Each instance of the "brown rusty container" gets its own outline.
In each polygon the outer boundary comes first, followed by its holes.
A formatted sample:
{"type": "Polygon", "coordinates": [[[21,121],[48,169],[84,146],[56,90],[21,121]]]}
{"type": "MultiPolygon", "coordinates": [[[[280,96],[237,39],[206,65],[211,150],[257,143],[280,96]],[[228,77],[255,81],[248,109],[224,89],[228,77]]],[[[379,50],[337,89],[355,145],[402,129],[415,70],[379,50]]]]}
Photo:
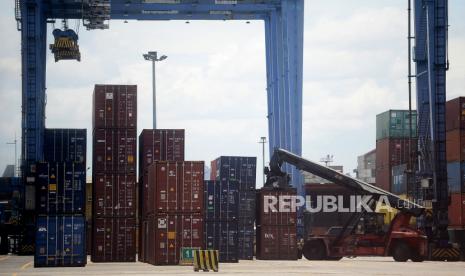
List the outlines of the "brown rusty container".
{"type": "Polygon", "coordinates": [[[99,172],[121,172],[136,173],[136,142],[137,144],[136,135],[136,130],[130,129],[95,129],[93,135],[94,135],[93,140],[93,170],[99,172]]]}
{"type": "Polygon", "coordinates": [[[91,261],[94,262],[134,262],[136,254],[135,251],[136,228],[135,226],[136,222],[135,218],[93,218],[92,248],[91,261]]]}
{"type": "Polygon", "coordinates": [[[458,129],[465,130],[465,97],[459,97],[452,100],[446,102],[446,131],[449,131],[458,129]]]}
{"type": "Polygon", "coordinates": [[[137,85],[95,85],[93,101],[94,106],[93,123],[93,128],[128,128],[137,129],[137,85]]]}
{"type": "MultiPolygon", "coordinates": [[[[387,191],[391,191],[392,175],[392,167],[408,163],[410,154],[412,154],[409,147],[409,139],[401,138],[384,138],[386,139],[376,140],[376,186],[381,188],[387,191]]],[[[417,139],[412,139],[411,141],[412,149],[416,148],[417,139]]]]}
{"type": "Polygon", "coordinates": [[[448,214],[449,218],[449,229],[460,230],[464,230],[465,228],[465,193],[452,193],[451,196],[451,202],[450,202],[448,214]]]}
{"type": "Polygon", "coordinates": [[[453,130],[451,130],[446,132],[446,156],[447,162],[461,162],[465,161],[465,130],[457,129],[453,130]]]}
{"type": "Polygon", "coordinates": [[[203,212],[203,195],[204,189],[203,185],[204,177],[204,161],[185,161],[181,162],[169,161],[158,161],[149,167],[148,181],[144,188],[147,190],[147,199],[142,198],[145,202],[142,203],[143,208],[142,215],[145,216],[156,213],[185,212],[203,212]]]}
{"type": "Polygon", "coordinates": [[[204,233],[204,220],[202,214],[175,213],[177,214],[159,214],[146,220],[142,225],[145,225],[144,232],[145,245],[144,250],[144,260],[149,263],[155,265],[175,265],[179,264],[181,247],[193,247],[204,248],[203,231],[204,233]]]}
{"type": "Polygon", "coordinates": [[[296,225],[297,219],[297,213],[293,210],[280,210],[279,208],[280,202],[290,202],[290,198],[296,196],[296,189],[292,188],[281,190],[270,189],[262,188],[257,194],[257,211],[256,221],[257,225],[296,225]],[[277,203],[273,204],[273,199],[277,203]],[[275,209],[271,208],[274,205],[275,209]]]}
{"type": "Polygon", "coordinates": [[[295,225],[263,225],[257,227],[257,247],[256,258],[262,260],[298,260],[297,234],[295,225]]]}
{"type": "Polygon", "coordinates": [[[164,160],[165,161],[184,161],[185,135],[185,131],[182,129],[144,129],[139,136],[139,157],[140,161],[139,172],[139,176],[142,176],[147,167],[156,161],[164,160]]]}
{"type": "Polygon", "coordinates": [[[217,166],[217,160],[212,160],[214,161],[211,161],[210,180],[216,180],[217,178],[218,169],[217,166]]]}
{"type": "Polygon", "coordinates": [[[94,188],[93,195],[94,205],[93,214],[97,217],[136,217],[136,176],[132,174],[104,173],[94,174],[94,188]]]}

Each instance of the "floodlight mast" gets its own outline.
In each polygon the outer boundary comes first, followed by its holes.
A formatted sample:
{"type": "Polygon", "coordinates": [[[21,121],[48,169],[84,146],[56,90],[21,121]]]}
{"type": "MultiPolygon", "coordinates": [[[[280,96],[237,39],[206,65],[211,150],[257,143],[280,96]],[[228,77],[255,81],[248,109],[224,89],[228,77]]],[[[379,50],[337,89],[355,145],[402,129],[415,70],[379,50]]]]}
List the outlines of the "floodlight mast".
{"type": "Polygon", "coordinates": [[[153,129],[157,129],[156,109],[156,65],[155,67],[156,62],[162,61],[166,59],[167,59],[167,55],[163,55],[158,58],[158,55],[157,51],[149,51],[147,54],[143,54],[144,59],[148,61],[152,61],[152,75],[153,95],[153,129]]]}

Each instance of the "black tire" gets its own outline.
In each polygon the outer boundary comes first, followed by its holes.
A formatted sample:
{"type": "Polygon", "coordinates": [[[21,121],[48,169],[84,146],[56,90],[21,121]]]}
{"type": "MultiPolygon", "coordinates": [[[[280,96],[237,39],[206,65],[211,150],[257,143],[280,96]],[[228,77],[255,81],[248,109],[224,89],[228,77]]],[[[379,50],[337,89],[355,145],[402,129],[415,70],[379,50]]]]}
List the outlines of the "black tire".
{"type": "Polygon", "coordinates": [[[413,251],[412,254],[411,260],[414,262],[423,262],[425,259],[425,257],[420,255],[417,251],[413,251]]]}
{"type": "Polygon", "coordinates": [[[304,244],[303,253],[304,257],[309,260],[322,260],[326,259],[327,254],[326,253],[326,248],[323,242],[321,241],[309,241],[304,244]]]}
{"type": "Polygon", "coordinates": [[[394,245],[392,249],[392,255],[395,261],[400,262],[405,262],[409,259],[411,258],[411,252],[410,248],[407,244],[400,242],[394,245]]]}

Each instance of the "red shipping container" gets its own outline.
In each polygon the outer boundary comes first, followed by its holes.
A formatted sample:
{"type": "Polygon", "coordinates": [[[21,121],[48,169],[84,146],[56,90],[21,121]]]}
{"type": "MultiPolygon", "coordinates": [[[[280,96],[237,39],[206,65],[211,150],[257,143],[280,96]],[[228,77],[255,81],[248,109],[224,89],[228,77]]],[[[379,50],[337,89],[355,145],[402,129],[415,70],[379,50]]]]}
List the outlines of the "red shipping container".
{"type": "Polygon", "coordinates": [[[136,254],[135,251],[135,241],[136,237],[135,233],[136,229],[136,222],[135,218],[93,218],[93,243],[91,259],[92,262],[134,262],[136,254]]]}
{"type": "Polygon", "coordinates": [[[263,260],[297,260],[298,258],[297,236],[296,229],[296,225],[264,225],[257,227],[257,245],[256,258],[263,260]]]}
{"type": "Polygon", "coordinates": [[[452,100],[446,102],[446,131],[449,131],[458,129],[465,130],[465,97],[459,97],[452,100]]]}
{"type": "Polygon", "coordinates": [[[139,154],[140,158],[139,175],[141,176],[148,166],[152,164],[153,162],[162,160],[169,161],[184,161],[185,135],[185,131],[182,129],[144,129],[139,136],[139,154]]]}
{"type": "Polygon", "coordinates": [[[290,199],[296,195],[296,189],[292,188],[284,190],[280,190],[268,189],[262,188],[259,192],[257,202],[258,202],[257,217],[256,221],[257,225],[295,225],[297,221],[297,212],[290,207],[290,202],[294,199],[290,199]],[[286,203],[286,206],[283,205],[282,207],[291,208],[288,210],[284,210],[280,208],[281,203],[286,203]],[[269,208],[274,206],[276,208],[269,208]]]}
{"type": "Polygon", "coordinates": [[[202,214],[186,214],[179,213],[177,214],[163,214],[147,220],[145,231],[145,260],[149,263],[155,265],[175,265],[179,264],[181,247],[193,247],[204,248],[203,231],[204,233],[204,220],[202,214]]]}
{"type": "Polygon", "coordinates": [[[93,169],[97,172],[123,172],[136,173],[136,130],[130,129],[94,129],[93,154],[94,154],[93,161],[93,169]]]}
{"type": "Polygon", "coordinates": [[[94,205],[93,215],[97,217],[136,217],[136,176],[132,174],[95,173],[94,176],[94,187],[93,191],[94,205]]]}
{"type": "Polygon", "coordinates": [[[449,229],[451,229],[460,230],[465,229],[465,193],[454,193],[452,194],[451,195],[451,202],[450,202],[448,214],[449,218],[449,229]]]}
{"type": "Polygon", "coordinates": [[[126,128],[137,129],[137,85],[95,85],[93,103],[94,107],[93,122],[93,128],[126,128]]]}
{"type": "MultiPolygon", "coordinates": [[[[401,138],[384,138],[386,139],[376,140],[376,186],[381,188],[387,191],[391,191],[392,175],[392,167],[408,163],[410,154],[412,154],[409,147],[409,139],[401,138]]],[[[411,142],[412,148],[416,148],[417,144],[417,140],[412,138],[411,142]]]]}
{"type": "Polygon", "coordinates": [[[143,203],[143,215],[147,215],[161,212],[202,212],[204,207],[203,197],[204,185],[204,161],[186,161],[182,162],[168,161],[158,161],[149,167],[148,180],[147,184],[148,196],[147,201],[143,203]]]}
{"type": "Polygon", "coordinates": [[[465,130],[455,129],[456,130],[447,131],[446,134],[446,156],[447,162],[461,162],[465,161],[465,130]]]}

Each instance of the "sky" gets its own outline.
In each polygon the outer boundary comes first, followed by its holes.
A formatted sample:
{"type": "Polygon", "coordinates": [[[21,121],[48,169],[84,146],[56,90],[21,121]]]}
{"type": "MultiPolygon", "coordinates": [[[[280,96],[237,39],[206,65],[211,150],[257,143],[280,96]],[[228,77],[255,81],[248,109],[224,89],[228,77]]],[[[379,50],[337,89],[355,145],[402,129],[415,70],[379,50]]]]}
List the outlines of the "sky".
{"type": "MultiPolygon", "coordinates": [[[[81,25],[79,36],[81,62],[63,61],[55,63],[51,53],[47,52],[47,86],[46,127],[88,128],[88,165],[91,163],[92,93],[94,84],[138,84],[138,133],[145,128],[151,128],[151,64],[141,57],[144,52],[155,49],[169,58],[157,64],[158,128],[186,128],[186,160],[203,160],[207,163],[221,155],[245,155],[258,157],[258,164],[262,164],[260,136],[268,136],[267,123],[265,50],[263,21],[251,21],[249,25],[242,21],[191,21],[188,25],[183,21],[111,21],[109,30],[86,31],[81,25]]],[[[304,68],[303,77],[303,157],[317,161],[328,154],[334,155],[334,164],[343,165],[346,173],[356,168],[358,156],[375,148],[375,116],[388,109],[408,108],[407,70],[407,1],[395,0],[305,0],[304,68]]],[[[0,170],[14,162],[14,146],[5,143],[13,142],[15,134],[20,138],[21,128],[21,83],[20,34],[16,29],[13,1],[0,1],[0,28],[3,40],[0,46],[0,103],[2,115],[0,121],[0,170]]],[[[447,100],[465,94],[465,0],[449,0],[449,49],[450,69],[447,74],[447,100]]],[[[261,187],[261,169],[257,169],[257,181],[261,187]]],[[[49,25],[49,44],[53,26],[49,25]]]]}

